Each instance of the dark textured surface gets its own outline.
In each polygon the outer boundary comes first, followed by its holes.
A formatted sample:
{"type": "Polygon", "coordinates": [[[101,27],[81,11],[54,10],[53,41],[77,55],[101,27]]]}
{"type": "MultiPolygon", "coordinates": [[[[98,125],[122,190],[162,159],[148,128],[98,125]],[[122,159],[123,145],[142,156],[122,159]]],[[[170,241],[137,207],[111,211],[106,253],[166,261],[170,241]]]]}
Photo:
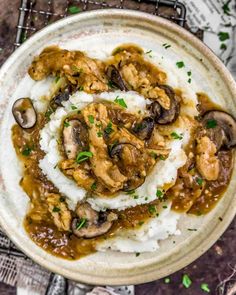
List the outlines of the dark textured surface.
{"type": "MultiPolygon", "coordinates": [[[[196,261],[184,269],[170,276],[170,283],[168,284],[164,283],[164,280],[159,280],[151,283],[140,285],[136,287],[136,295],[196,295],[207,294],[202,291],[200,287],[201,283],[208,283],[211,290],[211,294],[227,294],[226,291],[223,293],[217,293],[217,287],[222,279],[223,280],[229,276],[233,272],[232,268],[236,266],[236,257],[235,252],[236,246],[235,231],[236,219],[234,221],[225,233],[210,250],[196,261]],[[193,282],[189,289],[185,289],[181,283],[184,272],[189,275],[193,282]]],[[[8,1],[6,0],[0,0],[0,66],[12,52],[16,31],[15,27],[17,22],[19,1],[15,0],[8,1]]],[[[15,289],[4,284],[0,284],[0,295],[9,295],[16,294],[15,289]]],[[[234,276],[230,282],[236,281],[236,276],[234,276]]],[[[236,294],[235,292],[229,295],[236,294]]],[[[226,287],[230,285],[229,282],[226,287]]]]}

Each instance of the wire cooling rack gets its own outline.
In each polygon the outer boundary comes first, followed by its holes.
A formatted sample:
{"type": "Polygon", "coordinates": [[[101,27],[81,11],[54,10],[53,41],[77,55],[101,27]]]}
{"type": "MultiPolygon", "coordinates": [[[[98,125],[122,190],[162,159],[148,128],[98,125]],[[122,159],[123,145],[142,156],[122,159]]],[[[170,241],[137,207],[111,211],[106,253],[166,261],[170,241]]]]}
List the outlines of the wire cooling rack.
{"type": "Polygon", "coordinates": [[[96,0],[21,0],[20,10],[15,45],[16,47],[20,46],[23,42],[35,32],[47,25],[59,19],[72,14],[90,10],[110,8],[127,9],[139,10],[163,17],[175,22],[181,26],[185,26],[186,18],[186,8],[181,2],[172,0],[96,0]]]}

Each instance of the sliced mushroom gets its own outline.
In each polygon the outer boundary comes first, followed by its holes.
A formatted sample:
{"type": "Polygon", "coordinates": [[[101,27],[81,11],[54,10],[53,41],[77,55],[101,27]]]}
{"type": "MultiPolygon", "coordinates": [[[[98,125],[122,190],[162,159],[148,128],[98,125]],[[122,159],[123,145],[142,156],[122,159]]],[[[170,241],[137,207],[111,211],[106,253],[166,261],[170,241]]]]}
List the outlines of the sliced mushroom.
{"type": "Polygon", "coordinates": [[[66,121],[64,122],[63,135],[63,143],[65,152],[69,160],[70,159],[75,159],[79,151],[85,150],[88,144],[88,134],[87,130],[86,125],[81,122],[81,121],[77,119],[72,119],[74,120],[66,121]]]}
{"type": "Polygon", "coordinates": [[[68,100],[71,93],[73,92],[72,87],[72,86],[68,85],[65,89],[61,91],[52,99],[51,103],[50,103],[53,108],[54,109],[55,109],[60,106],[62,106],[62,102],[68,100]]]}
{"type": "Polygon", "coordinates": [[[169,109],[165,109],[161,107],[159,103],[156,101],[150,104],[148,107],[149,110],[156,123],[163,125],[173,123],[177,118],[179,114],[180,110],[180,104],[178,100],[176,99],[174,90],[169,86],[165,85],[159,85],[158,87],[164,90],[170,99],[170,107],[169,109]]]}
{"type": "Polygon", "coordinates": [[[33,127],[36,123],[37,119],[37,115],[32,102],[30,98],[21,98],[17,100],[16,100],[12,107],[12,112],[15,119],[19,126],[23,128],[24,129],[28,129],[33,127]]]}
{"type": "Polygon", "coordinates": [[[151,136],[154,128],[154,119],[151,117],[145,117],[140,123],[136,123],[132,130],[137,136],[138,137],[142,140],[146,140],[150,139],[151,136]]]}
{"type": "Polygon", "coordinates": [[[236,120],[229,114],[223,111],[213,110],[215,111],[210,111],[204,114],[203,121],[202,119],[203,124],[206,129],[208,137],[216,144],[218,151],[222,146],[226,146],[227,148],[231,148],[235,146],[236,144],[236,120]]]}
{"type": "Polygon", "coordinates": [[[111,158],[113,158],[120,171],[129,179],[124,183],[123,190],[126,191],[132,190],[137,188],[143,184],[145,180],[146,174],[144,159],[142,154],[140,150],[136,148],[133,144],[127,143],[120,143],[115,145],[109,150],[109,154],[111,158]]]}
{"type": "Polygon", "coordinates": [[[121,90],[124,91],[128,90],[127,89],[119,72],[115,66],[113,65],[109,65],[107,69],[107,75],[112,83],[121,90]]]}
{"type": "Polygon", "coordinates": [[[118,218],[116,214],[112,212],[97,212],[91,208],[90,204],[86,203],[81,203],[83,204],[79,204],[76,211],[77,217],[73,219],[72,224],[72,230],[75,235],[80,238],[94,238],[102,235],[106,233],[110,230],[112,226],[114,221],[118,218]]]}

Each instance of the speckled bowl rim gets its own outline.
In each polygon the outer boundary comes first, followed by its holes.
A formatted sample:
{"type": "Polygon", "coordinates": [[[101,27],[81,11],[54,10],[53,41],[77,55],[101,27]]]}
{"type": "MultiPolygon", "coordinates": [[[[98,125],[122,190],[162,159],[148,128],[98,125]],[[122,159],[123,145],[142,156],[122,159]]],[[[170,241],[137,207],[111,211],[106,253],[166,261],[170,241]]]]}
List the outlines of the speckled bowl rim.
{"type": "MultiPolygon", "coordinates": [[[[119,17],[123,19],[128,18],[133,18],[134,21],[143,20],[153,26],[157,26],[169,30],[187,41],[190,45],[196,49],[213,65],[221,77],[222,80],[232,94],[232,97],[236,97],[236,84],[232,76],[223,64],[210,49],[194,36],[186,30],[171,22],[162,18],[145,13],[129,10],[106,9],[102,10],[97,10],[81,13],[58,21],[48,26],[35,34],[25,42],[9,57],[0,70],[0,80],[3,80],[5,74],[17,58],[24,54],[25,49],[29,48],[32,44],[44,36],[55,31],[59,28],[75,23],[78,21],[86,21],[87,18],[104,18],[106,15],[119,17]]],[[[5,232],[16,245],[28,256],[36,262],[46,268],[55,273],[59,273],[70,279],[91,284],[108,284],[112,285],[131,284],[136,284],[151,281],[170,274],[179,270],[192,262],[210,248],[223,233],[233,219],[236,213],[236,199],[234,196],[233,203],[228,204],[228,208],[225,208],[224,220],[215,227],[208,237],[191,252],[187,256],[183,257],[177,262],[171,265],[166,265],[165,269],[157,273],[153,270],[136,275],[137,274],[132,275],[128,278],[109,278],[105,282],[103,277],[96,276],[95,278],[86,274],[79,274],[75,276],[74,274],[67,270],[62,269],[54,263],[48,261],[32,251],[25,245],[21,238],[13,229],[10,224],[3,219],[0,214],[0,223],[5,232]]]]}

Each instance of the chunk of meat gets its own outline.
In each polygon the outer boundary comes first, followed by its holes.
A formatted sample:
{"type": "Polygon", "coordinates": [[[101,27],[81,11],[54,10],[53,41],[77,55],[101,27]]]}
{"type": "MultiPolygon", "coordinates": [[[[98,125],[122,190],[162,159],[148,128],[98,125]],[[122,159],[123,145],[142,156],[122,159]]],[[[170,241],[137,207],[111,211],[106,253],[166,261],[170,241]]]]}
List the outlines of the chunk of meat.
{"type": "Polygon", "coordinates": [[[65,199],[58,194],[52,193],[46,195],[46,201],[48,205],[49,212],[51,213],[54,223],[57,227],[60,230],[65,231],[69,231],[70,229],[71,222],[72,218],[70,210],[69,210],[66,201],[65,203],[65,199]]]}
{"type": "Polygon", "coordinates": [[[101,104],[90,104],[83,110],[83,114],[86,122],[89,128],[89,138],[90,150],[93,155],[90,159],[91,165],[94,173],[99,180],[112,192],[116,191],[123,188],[123,184],[127,179],[119,170],[117,166],[111,160],[107,152],[107,146],[102,136],[98,136],[99,132],[101,132],[101,124],[106,124],[108,120],[108,116],[107,111],[105,106],[101,104]],[[92,124],[89,119],[89,115],[94,117],[94,121],[92,124]]]}
{"type": "Polygon", "coordinates": [[[218,178],[220,169],[220,165],[218,157],[216,155],[217,150],[216,145],[206,136],[204,136],[198,139],[197,138],[197,142],[196,153],[197,153],[196,160],[196,165],[198,170],[202,176],[203,177],[207,180],[215,180],[218,178]]]}
{"type": "Polygon", "coordinates": [[[64,76],[73,84],[80,86],[82,85],[84,90],[87,92],[102,92],[108,90],[108,82],[105,73],[105,65],[100,61],[88,57],[83,53],[79,51],[70,51],[61,49],[56,46],[52,46],[43,50],[41,54],[34,59],[28,71],[31,78],[37,81],[43,79],[51,74],[55,76],[57,75],[64,76]]]}

